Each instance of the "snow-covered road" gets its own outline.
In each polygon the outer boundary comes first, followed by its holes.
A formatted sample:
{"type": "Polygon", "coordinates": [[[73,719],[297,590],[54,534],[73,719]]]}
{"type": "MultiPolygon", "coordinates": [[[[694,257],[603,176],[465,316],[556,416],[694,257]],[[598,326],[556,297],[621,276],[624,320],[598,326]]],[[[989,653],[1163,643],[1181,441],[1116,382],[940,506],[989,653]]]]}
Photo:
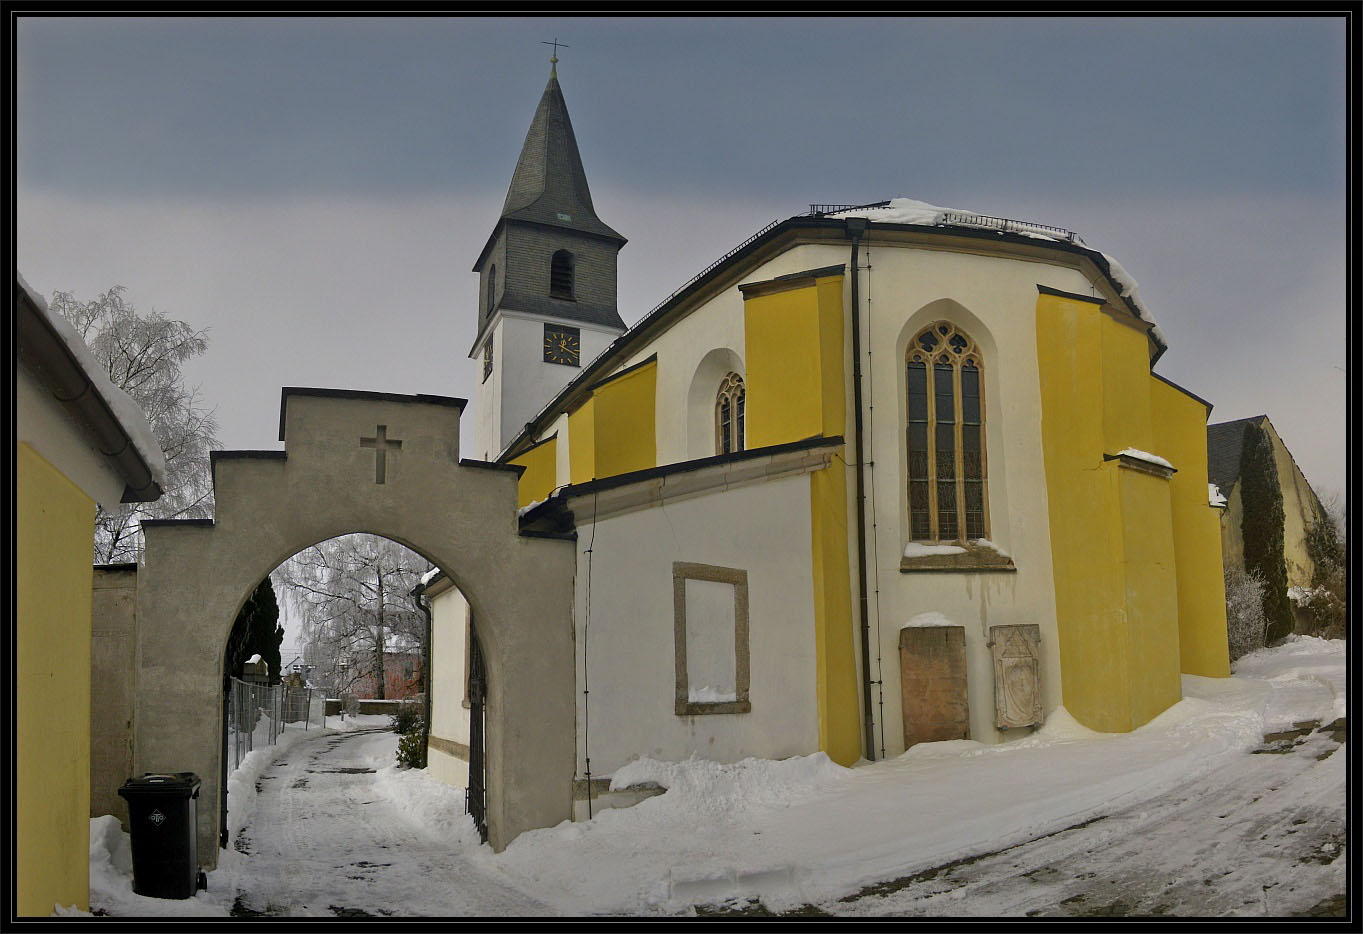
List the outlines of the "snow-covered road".
{"type": "Polygon", "coordinates": [[[1299,916],[1342,912],[1347,875],[1344,847],[1346,827],[1344,725],[1342,721],[1281,732],[1253,753],[1217,767],[1212,773],[1177,787],[1153,802],[1143,802],[1005,850],[936,867],[818,907],[842,915],[919,916],[1299,916]]]}
{"type": "Polygon", "coordinates": [[[396,736],[387,730],[318,735],[289,747],[258,779],[255,811],[233,841],[233,848],[249,857],[235,881],[234,915],[309,916],[515,915],[545,915],[553,912],[545,905],[490,878],[469,859],[469,844],[477,845],[477,839],[442,840],[429,835],[376,789],[375,772],[393,763],[396,736]]]}
{"type": "Polygon", "coordinates": [[[277,746],[253,751],[229,781],[229,847],[204,892],[181,902],[133,895],[127,833],[109,816],[91,820],[91,906],[100,914],[431,917],[545,915],[684,915],[703,912],[972,916],[1147,915],[1264,917],[1342,913],[1347,874],[1345,643],[1295,636],[1286,643],[1239,660],[1232,679],[1184,677],[1184,700],[1129,734],[1095,734],[1059,707],[1032,736],[996,746],[964,740],[920,745],[895,758],[844,769],[820,754],[783,760],[633,762],[614,773],[617,784],[654,781],[668,790],[629,809],[600,811],[593,820],[525,832],[499,854],[480,844],[458,790],[394,765],[397,739],[379,716],[308,733],[285,731],[277,746]]]}

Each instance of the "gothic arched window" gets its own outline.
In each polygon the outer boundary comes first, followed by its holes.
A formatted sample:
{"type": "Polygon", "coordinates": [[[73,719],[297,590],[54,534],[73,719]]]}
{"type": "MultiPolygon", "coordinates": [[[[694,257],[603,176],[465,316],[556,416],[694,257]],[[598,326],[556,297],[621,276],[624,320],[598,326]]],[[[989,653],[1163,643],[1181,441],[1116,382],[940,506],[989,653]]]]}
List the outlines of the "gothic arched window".
{"type": "Polygon", "coordinates": [[[716,438],[716,450],[719,455],[745,450],[745,390],[742,378],[737,373],[729,373],[721,383],[716,399],[715,410],[716,438]]]}
{"type": "Polygon", "coordinates": [[[554,253],[551,260],[550,297],[568,300],[574,300],[574,263],[573,256],[568,250],[561,250],[554,253]]]}
{"type": "Polygon", "coordinates": [[[494,307],[496,290],[496,264],[491,264],[487,278],[486,299],[485,305],[486,315],[490,317],[494,307]]]}
{"type": "Polygon", "coordinates": [[[908,502],[911,540],[918,541],[961,541],[988,537],[982,382],[982,356],[973,340],[949,321],[937,321],[920,331],[912,340],[906,352],[908,502]]]}

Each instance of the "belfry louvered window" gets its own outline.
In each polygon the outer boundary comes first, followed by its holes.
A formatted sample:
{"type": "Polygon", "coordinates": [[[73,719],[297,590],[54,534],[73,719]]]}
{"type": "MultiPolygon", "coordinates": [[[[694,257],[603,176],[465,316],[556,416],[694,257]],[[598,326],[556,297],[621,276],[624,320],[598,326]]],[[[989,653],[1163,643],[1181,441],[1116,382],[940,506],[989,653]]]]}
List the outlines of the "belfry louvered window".
{"type": "Polygon", "coordinates": [[[492,264],[488,270],[485,307],[485,317],[490,317],[494,307],[495,302],[496,284],[496,265],[492,264]]]}
{"type": "Polygon", "coordinates": [[[566,250],[560,250],[553,254],[551,261],[550,296],[554,298],[569,300],[574,300],[574,262],[572,254],[566,250]]]}
{"type": "Polygon", "coordinates": [[[744,450],[745,418],[745,390],[742,378],[737,373],[729,373],[722,382],[716,398],[716,453],[723,454],[744,450]]]}
{"type": "Polygon", "coordinates": [[[971,338],[950,322],[938,321],[923,329],[913,338],[906,353],[908,499],[910,536],[913,541],[962,541],[988,538],[987,497],[982,386],[982,356],[971,338]]]}

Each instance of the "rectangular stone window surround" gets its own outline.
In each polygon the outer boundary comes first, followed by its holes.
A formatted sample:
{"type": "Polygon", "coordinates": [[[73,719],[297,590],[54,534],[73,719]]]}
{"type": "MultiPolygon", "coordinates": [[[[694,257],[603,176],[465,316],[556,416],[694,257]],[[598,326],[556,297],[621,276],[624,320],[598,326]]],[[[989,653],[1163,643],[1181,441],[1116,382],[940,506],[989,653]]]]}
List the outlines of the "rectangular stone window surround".
{"type": "Polygon", "coordinates": [[[675,712],[677,716],[751,713],[748,587],[747,570],[687,562],[673,562],[675,687],[675,712]],[[735,700],[726,702],[694,702],[690,700],[687,663],[686,614],[686,583],[689,579],[729,584],[734,587],[735,671],[735,700]]]}

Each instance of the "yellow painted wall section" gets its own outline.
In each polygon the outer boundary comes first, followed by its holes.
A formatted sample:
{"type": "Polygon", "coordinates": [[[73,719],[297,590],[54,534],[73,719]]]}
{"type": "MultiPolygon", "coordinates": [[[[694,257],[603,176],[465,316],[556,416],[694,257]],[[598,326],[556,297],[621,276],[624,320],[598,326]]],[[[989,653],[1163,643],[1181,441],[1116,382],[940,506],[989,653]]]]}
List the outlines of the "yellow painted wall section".
{"type": "Polygon", "coordinates": [[[1101,312],[1092,304],[1041,294],[1037,305],[1038,359],[1042,405],[1042,439],[1048,497],[1064,705],[1074,717],[1094,730],[1113,731],[1127,729],[1131,676],[1126,661],[1129,652],[1124,587],[1121,578],[1122,542],[1115,462],[1103,462],[1103,392],[1101,312]]]}
{"type": "Polygon", "coordinates": [[[821,395],[820,431],[826,438],[846,434],[846,391],[844,357],[844,317],[842,303],[843,276],[839,274],[816,279],[819,320],[821,395]]]}
{"type": "Polygon", "coordinates": [[[556,473],[557,459],[557,438],[551,438],[525,454],[511,460],[511,464],[522,466],[526,468],[519,478],[518,489],[518,506],[523,508],[533,502],[545,500],[557,485],[556,473]]]}
{"type": "Polygon", "coordinates": [[[592,393],[595,407],[595,459],[596,477],[602,478],[656,466],[657,458],[656,431],[656,400],[657,364],[655,360],[601,386],[592,393]]]}
{"type": "Polygon", "coordinates": [[[1064,704],[1078,721],[1095,730],[1119,732],[1135,729],[1179,699],[1181,645],[1178,618],[1179,608],[1170,480],[1103,459],[1131,447],[1168,457],[1155,443],[1148,344],[1142,332],[1108,316],[1092,303],[1042,294],[1037,303],[1038,357],[1042,402],[1042,443],[1046,469],[1064,704]]]}
{"type": "Polygon", "coordinates": [[[848,531],[845,469],[836,461],[834,466],[810,473],[815,634],[820,749],[838,764],[849,766],[861,756],[861,727],[854,642],[855,638],[848,552],[848,531]]]}
{"type": "Polygon", "coordinates": [[[89,909],[89,760],[92,543],[95,503],[25,442],[16,445],[16,678],[15,847],[21,858],[15,866],[18,915],[49,916],[57,905],[89,909]]]}
{"type": "Polygon", "coordinates": [[[1147,336],[1142,332],[1095,310],[1102,336],[1101,374],[1104,441],[1107,453],[1115,453],[1129,447],[1163,456],[1162,452],[1154,450],[1151,421],[1149,346],[1147,336]]]}
{"type": "Polygon", "coordinates": [[[1207,677],[1227,677],[1230,673],[1226,628],[1220,513],[1207,502],[1207,407],[1173,387],[1152,377],[1151,393],[1154,415],[1155,445],[1177,469],[1170,483],[1174,548],[1177,571],[1179,639],[1182,672],[1207,677]]]}
{"type": "Polygon", "coordinates": [[[595,446],[595,399],[590,399],[568,416],[568,430],[570,482],[576,484],[587,482],[596,476],[595,446]]]}
{"type": "MultiPolygon", "coordinates": [[[[844,353],[843,275],[821,276],[804,286],[745,299],[746,432],[748,449],[791,442],[819,435],[830,437],[846,433],[846,383],[844,353]]],[[[810,474],[816,664],[820,748],[834,761],[849,766],[862,755],[861,726],[855,650],[856,634],[852,605],[846,467],[838,460],[833,466],[810,474]]]]}
{"type": "Polygon", "coordinates": [[[1128,627],[1130,704],[1129,722],[1122,730],[1136,729],[1181,699],[1178,593],[1170,497],[1170,480],[1135,469],[1122,467],[1114,460],[1107,465],[1116,471],[1121,510],[1123,541],[1123,571],[1126,617],[1128,627]]]}
{"type": "Polygon", "coordinates": [[[845,324],[842,307],[842,274],[818,278],[810,286],[750,297],[745,300],[746,432],[749,449],[800,440],[822,434],[828,437],[845,433],[845,390],[843,354],[845,324]]]}

